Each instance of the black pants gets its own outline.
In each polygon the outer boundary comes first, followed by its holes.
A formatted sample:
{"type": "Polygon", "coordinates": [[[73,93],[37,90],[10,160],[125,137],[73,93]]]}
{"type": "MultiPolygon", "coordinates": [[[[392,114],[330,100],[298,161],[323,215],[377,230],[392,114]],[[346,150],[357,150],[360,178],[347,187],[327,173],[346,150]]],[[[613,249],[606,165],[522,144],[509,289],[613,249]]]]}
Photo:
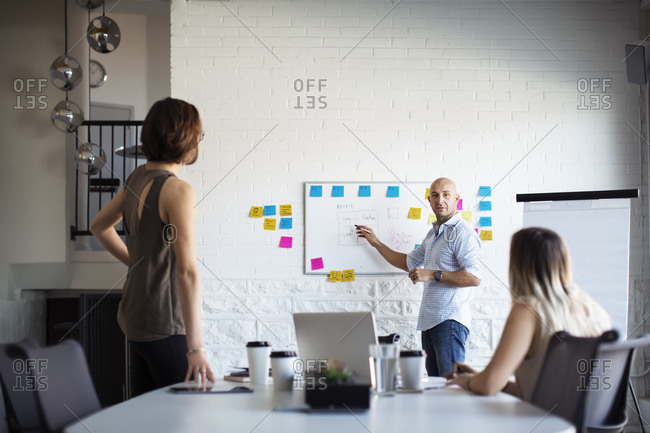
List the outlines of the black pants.
{"type": "Polygon", "coordinates": [[[188,365],[186,356],[187,350],[186,336],[182,335],[175,335],[159,340],[148,342],[137,342],[129,341],[130,351],[130,360],[132,391],[132,397],[166,386],[183,381],[187,372],[188,365]]]}

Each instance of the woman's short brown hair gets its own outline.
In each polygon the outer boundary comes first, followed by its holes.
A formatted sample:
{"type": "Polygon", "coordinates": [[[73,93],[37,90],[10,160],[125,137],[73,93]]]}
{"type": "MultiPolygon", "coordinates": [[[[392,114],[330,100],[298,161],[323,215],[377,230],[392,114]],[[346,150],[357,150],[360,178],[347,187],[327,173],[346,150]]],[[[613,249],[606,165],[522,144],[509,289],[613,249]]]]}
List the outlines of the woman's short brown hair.
{"type": "Polygon", "coordinates": [[[185,101],[168,97],[155,103],[149,111],[143,123],[141,133],[142,150],[148,161],[163,162],[171,162],[192,164],[198,159],[198,145],[202,127],[199,113],[195,106],[185,101]]]}

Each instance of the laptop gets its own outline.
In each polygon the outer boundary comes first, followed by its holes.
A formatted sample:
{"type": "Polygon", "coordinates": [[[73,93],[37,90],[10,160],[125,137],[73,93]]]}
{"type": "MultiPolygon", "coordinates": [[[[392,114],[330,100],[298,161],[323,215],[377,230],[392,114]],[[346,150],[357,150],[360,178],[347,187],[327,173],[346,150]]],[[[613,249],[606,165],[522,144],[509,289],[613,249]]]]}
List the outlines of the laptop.
{"type": "Polygon", "coordinates": [[[374,316],[371,312],[337,312],[335,313],[294,313],[293,317],[298,345],[298,357],[302,360],[305,371],[310,365],[315,367],[320,360],[335,359],[341,362],[356,374],[357,380],[371,384],[369,360],[369,344],[377,344],[377,339],[374,316]]]}

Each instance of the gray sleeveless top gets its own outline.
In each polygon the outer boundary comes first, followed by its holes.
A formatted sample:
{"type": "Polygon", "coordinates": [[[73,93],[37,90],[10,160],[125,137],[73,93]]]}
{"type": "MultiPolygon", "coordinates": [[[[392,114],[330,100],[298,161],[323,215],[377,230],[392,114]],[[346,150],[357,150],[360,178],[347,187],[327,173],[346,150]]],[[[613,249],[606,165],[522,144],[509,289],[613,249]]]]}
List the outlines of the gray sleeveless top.
{"type": "Polygon", "coordinates": [[[138,166],[126,181],[125,192],[122,210],[127,247],[130,261],[129,272],[126,278],[118,311],[118,323],[129,340],[140,342],[157,340],[173,335],[185,335],[185,330],[179,296],[176,262],[173,246],[173,234],[159,216],[159,200],[160,192],[165,182],[174,173],[164,170],[146,170],[145,166],[138,166]],[[141,217],[138,219],[138,207],[140,203],[142,190],[152,179],[153,182],[145,199],[141,217]]]}

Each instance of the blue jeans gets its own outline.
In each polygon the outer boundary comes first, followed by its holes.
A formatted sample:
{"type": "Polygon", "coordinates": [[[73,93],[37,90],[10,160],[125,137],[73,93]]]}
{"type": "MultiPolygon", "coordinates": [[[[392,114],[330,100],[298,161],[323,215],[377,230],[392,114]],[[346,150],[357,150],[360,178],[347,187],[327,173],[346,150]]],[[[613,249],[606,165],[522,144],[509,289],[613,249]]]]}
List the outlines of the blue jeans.
{"type": "Polygon", "coordinates": [[[446,320],[432,328],[423,331],[421,337],[423,350],[427,353],[426,366],[427,372],[429,376],[440,376],[452,370],[453,362],[464,362],[465,358],[465,343],[469,334],[468,328],[454,320],[446,320]]]}

